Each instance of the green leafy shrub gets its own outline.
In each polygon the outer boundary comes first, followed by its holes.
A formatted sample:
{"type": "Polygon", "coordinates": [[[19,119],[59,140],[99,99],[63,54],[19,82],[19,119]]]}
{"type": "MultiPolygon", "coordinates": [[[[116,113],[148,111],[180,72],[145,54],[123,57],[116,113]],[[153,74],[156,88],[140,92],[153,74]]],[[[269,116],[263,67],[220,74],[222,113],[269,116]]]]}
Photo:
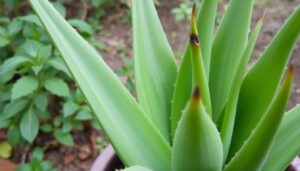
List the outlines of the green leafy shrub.
{"type": "Polygon", "coordinates": [[[44,161],[44,153],[42,149],[38,147],[36,147],[33,151],[32,153],[30,162],[25,164],[21,164],[16,170],[17,171],[55,171],[56,169],[55,170],[51,161],[44,161]]]}
{"type": "MultiPolygon", "coordinates": [[[[79,89],[70,89],[68,85],[75,85],[72,77],[67,67],[61,58],[59,53],[51,42],[51,40],[43,28],[38,18],[33,13],[25,16],[16,17],[12,19],[5,17],[0,18],[0,82],[0,128],[7,128],[7,139],[13,146],[27,142],[32,144],[38,135],[39,130],[50,133],[61,143],[69,146],[73,145],[73,139],[70,132],[75,129],[83,129],[82,122],[90,121],[95,128],[99,128],[94,118],[79,89]],[[57,100],[56,104],[62,111],[52,111],[51,107],[48,103],[52,103],[57,100]],[[66,109],[70,103],[76,104],[76,110],[71,113],[66,109]],[[60,108],[59,100],[62,103],[60,108]]],[[[98,48],[103,48],[103,44],[93,38],[94,32],[90,25],[83,21],[77,19],[73,19],[68,22],[75,27],[81,35],[93,45],[98,48]]]]}
{"type": "Polygon", "coordinates": [[[247,65],[264,20],[260,19],[249,37],[249,31],[254,0],[243,1],[239,0],[231,0],[219,26],[214,34],[218,0],[204,0],[196,17],[196,9],[194,8],[191,21],[190,40],[184,53],[181,65],[178,72],[175,59],[158,18],[153,1],[149,0],[132,0],[132,9],[134,62],[137,96],[137,100],[131,95],[118,78],[93,48],[77,33],[70,26],[55,10],[46,0],[30,0],[33,6],[62,55],[91,106],[119,156],[126,166],[134,166],[130,170],[152,170],[156,171],[185,170],[235,171],[239,170],[264,171],[282,171],[300,151],[299,138],[300,105],[285,113],[285,109],[288,102],[294,74],[294,68],[290,66],[284,79],[282,79],[294,46],[300,33],[300,7],[296,8],[292,15],[288,19],[251,69],[246,73],[247,65]]]}

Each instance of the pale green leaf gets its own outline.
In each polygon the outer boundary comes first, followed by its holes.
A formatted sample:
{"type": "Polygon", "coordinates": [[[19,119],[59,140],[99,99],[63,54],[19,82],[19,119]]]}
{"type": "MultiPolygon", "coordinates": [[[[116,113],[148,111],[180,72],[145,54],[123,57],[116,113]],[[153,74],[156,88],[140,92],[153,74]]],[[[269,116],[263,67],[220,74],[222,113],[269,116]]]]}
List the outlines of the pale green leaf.
{"type": "Polygon", "coordinates": [[[253,3],[254,0],[240,1],[242,0],[230,0],[228,7],[221,23],[216,34],[213,44],[211,60],[210,74],[209,81],[211,96],[212,104],[213,120],[218,121],[222,111],[226,104],[226,100],[228,99],[230,89],[239,63],[248,40],[248,34],[250,26],[252,13],[253,3]]]}
{"type": "Polygon", "coordinates": [[[274,143],[262,170],[265,171],[281,171],[285,169],[299,153],[300,151],[300,129],[299,125],[300,121],[300,104],[293,109],[286,113],[280,126],[279,131],[274,141],[274,143]],[[280,160],[278,160],[279,158],[280,156],[280,160]]]}
{"type": "Polygon", "coordinates": [[[170,140],[170,129],[169,120],[170,114],[172,93],[177,73],[177,68],[174,56],[169,45],[157,15],[153,1],[149,0],[148,1],[134,0],[132,2],[133,30],[133,40],[135,76],[138,101],[156,126],[162,133],[166,140],[170,140]]]}
{"type": "Polygon", "coordinates": [[[13,71],[18,67],[21,65],[27,64],[31,62],[30,61],[28,58],[20,56],[16,56],[12,57],[6,60],[5,61],[0,67],[0,77],[4,77],[7,74],[13,71]]]}
{"type": "Polygon", "coordinates": [[[148,117],[111,69],[105,64],[103,60],[91,46],[58,14],[48,1],[44,0],[29,0],[42,21],[57,47],[60,51],[78,84],[84,94],[89,102],[96,116],[99,120],[105,132],[106,132],[118,155],[127,166],[141,165],[154,170],[162,170],[166,171],[170,170],[171,149],[167,142],[154,126],[148,117]]]}
{"type": "Polygon", "coordinates": [[[221,171],[223,162],[223,152],[221,139],[218,131],[214,123],[205,110],[200,98],[199,89],[196,89],[194,95],[188,103],[179,122],[178,127],[175,134],[173,146],[172,157],[172,171],[221,171]]]}
{"type": "Polygon", "coordinates": [[[241,147],[243,143],[248,137],[266,111],[273,99],[277,91],[285,69],[291,55],[292,50],[300,33],[300,9],[299,6],[285,23],[257,62],[245,77],[241,89],[237,109],[236,121],[232,143],[230,151],[231,156],[241,147]]]}
{"type": "Polygon", "coordinates": [[[3,117],[4,119],[8,119],[14,116],[27,107],[28,103],[28,100],[24,99],[18,99],[16,100],[15,100],[7,104],[4,108],[3,113],[3,117]]]}
{"type": "Polygon", "coordinates": [[[57,141],[66,146],[74,146],[74,141],[72,135],[69,133],[63,133],[62,130],[58,129],[57,128],[54,132],[54,136],[57,141]]]}
{"type": "Polygon", "coordinates": [[[20,130],[22,137],[30,143],[32,143],[36,137],[38,133],[39,127],[39,122],[38,118],[34,112],[35,111],[31,108],[25,113],[21,119],[20,126],[20,130]]]}
{"type": "Polygon", "coordinates": [[[12,95],[12,100],[14,100],[21,97],[26,96],[32,93],[37,89],[38,85],[39,84],[37,79],[34,77],[28,76],[24,76],[18,80],[13,86],[12,88],[12,92],[11,97],[12,95]]]}
{"type": "Polygon", "coordinates": [[[59,96],[68,97],[70,94],[69,88],[67,84],[65,83],[63,79],[55,77],[50,77],[45,80],[44,85],[45,89],[52,93],[53,94],[59,96]]]}
{"type": "Polygon", "coordinates": [[[71,75],[68,68],[67,67],[64,61],[60,58],[54,58],[50,59],[48,62],[47,60],[47,64],[48,64],[56,69],[56,70],[61,71],[68,75],[70,78],[71,76],[71,75]]]}
{"type": "Polygon", "coordinates": [[[266,113],[255,128],[251,134],[249,138],[244,144],[238,152],[225,167],[224,171],[237,171],[242,170],[261,171],[261,170],[271,148],[275,138],[276,134],[281,122],[285,112],[285,108],[286,108],[291,90],[294,72],[294,68],[292,66],[289,70],[281,88],[275,99],[272,103],[268,109],[266,113]]]}
{"type": "Polygon", "coordinates": [[[224,154],[224,160],[226,161],[227,154],[229,150],[235,122],[236,109],[238,101],[239,94],[240,88],[241,85],[244,77],[244,73],[254,48],[257,39],[263,24],[263,19],[259,20],[255,28],[254,29],[250,39],[244,52],[235,75],[233,82],[227,102],[224,113],[224,114],[225,115],[220,117],[224,119],[222,120],[221,121],[221,136],[223,144],[224,154]]]}
{"type": "Polygon", "coordinates": [[[70,100],[66,102],[63,104],[63,111],[64,117],[67,117],[75,113],[80,107],[79,105],[74,102],[70,100]]]}

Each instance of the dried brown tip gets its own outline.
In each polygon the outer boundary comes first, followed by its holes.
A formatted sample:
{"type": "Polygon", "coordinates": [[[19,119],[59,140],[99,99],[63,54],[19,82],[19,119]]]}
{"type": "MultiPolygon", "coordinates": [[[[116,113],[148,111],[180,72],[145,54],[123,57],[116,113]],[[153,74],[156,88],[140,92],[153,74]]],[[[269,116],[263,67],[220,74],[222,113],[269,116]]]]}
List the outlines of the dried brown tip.
{"type": "Polygon", "coordinates": [[[194,3],[192,10],[192,20],[196,20],[196,3],[194,3]]]}
{"type": "Polygon", "coordinates": [[[190,41],[191,45],[195,46],[199,46],[200,45],[198,36],[195,34],[191,34],[190,37],[190,41]]]}
{"type": "Polygon", "coordinates": [[[265,10],[261,18],[259,19],[262,21],[264,21],[266,15],[268,11],[269,10],[265,10]]]}
{"type": "Polygon", "coordinates": [[[193,100],[197,100],[198,101],[199,100],[201,95],[200,94],[200,90],[198,86],[197,86],[194,91],[193,96],[193,100]]]}
{"type": "Polygon", "coordinates": [[[290,76],[294,75],[294,69],[295,71],[294,67],[295,68],[293,64],[291,64],[288,69],[288,74],[287,72],[288,76],[290,76]]]}

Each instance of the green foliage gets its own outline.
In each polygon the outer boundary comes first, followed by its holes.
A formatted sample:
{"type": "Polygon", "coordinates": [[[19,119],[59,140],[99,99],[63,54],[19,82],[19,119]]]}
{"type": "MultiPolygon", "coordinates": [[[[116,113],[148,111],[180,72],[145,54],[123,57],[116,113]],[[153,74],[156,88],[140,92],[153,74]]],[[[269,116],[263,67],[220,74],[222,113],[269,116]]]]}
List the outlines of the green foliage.
{"type": "Polygon", "coordinates": [[[55,170],[51,161],[44,161],[44,154],[43,149],[39,148],[41,147],[36,147],[33,151],[31,155],[31,159],[29,163],[19,165],[16,171],[55,171],[56,169],[55,170]]]}
{"type": "Polygon", "coordinates": [[[173,8],[171,11],[171,12],[174,16],[175,17],[175,21],[180,21],[186,19],[190,19],[192,8],[192,2],[190,0],[186,0],[180,4],[179,7],[173,8]]]}
{"type": "MultiPolygon", "coordinates": [[[[152,1],[132,0],[132,9],[134,62],[137,97],[137,102],[118,78],[97,53],[55,10],[46,0],[31,0],[30,2],[41,19],[53,41],[58,48],[80,87],[87,98],[97,117],[107,134],[117,153],[129,170],[162,170],[166,171],[179,170],[235,171],[240,170],[262,171],[266,168],[272,170],[278,170],[285,168],[299,151],[300,145],[292,142],[298,140],[300,135],[297,124],[300,120],[298,106],[286,115],[285,112],[292,86],[293,77],[295,72],[292,65],[282,80],[286,65],[300,32],[300,6],[293,12],[261,56],[250,70],[245,74],[247,65],[262,25],[261,19],[249,36],[251,16],[254,1],[231,0],[214,37],[216,14],[218,0],[204,0],[197,16],[195,5],[193,9],[191,24],[190,37],[178,74],[174,57],[160,23],[152,1]],[[258,118],[246,123],[246,129],[239,121],[253,116],[258,118]],[[275,161],[279,154],[282,161],[272,169],[269,163],[275,161]],[[260,111],[254,115],[245,115],[243,111],[260,111]],[[288,145],[292,145],[285,155],[280,155],[288,145]],[[234,131],[239,130],[248,134],[244,137],[234,131]],[[293,133],[290,140],[287,133],[293,133]],[[234,143],[234,139],[243,144],[234,143]]],[[[65,105],[65,112],[68,117],[78,110],[78,105],[72,102],[67,101],[65,105]]]]}
{"type": "MultiPolygon", "coordinates": [[[[29,14],[24,16],[18,16],[11,19],[7,17],[0,17],[0,129],[7,129],[7,139],[11,145],[15,146],[26,143],[34,143],[40,131],[52,134],[57,141],[65,145],[71,146],[74,144],[72,134],[72,130],[76,129],[80,130],[84,129],[82,122],[87,122],[94,128],[99,129],[99,123],[94,119],[94,115],[80,91],[76,87],[68,68],[57,50],[51,42],[51,38],[47,34],[43,28],[42,24],[37,16],[33,14],[29,14]],[[71,111],[64,106],[70,103],[77,105],[76,111],[71,111]],[[56,105],[53,110],[52,102],[56,105]]],[[[76,19],[72,19],[68,22],[73,25],[76,30],[90,42],[91,46],[98,48],[103,48],[102,44],[94,39],[95,32],[91,25],[82,20],[76,19]]],[[[53,4],[62,16],[66,16],[66,8],[58,1],[53,4]]],[[[18,1],[16,4],[9,5],[18,5],[18,1]]]]}

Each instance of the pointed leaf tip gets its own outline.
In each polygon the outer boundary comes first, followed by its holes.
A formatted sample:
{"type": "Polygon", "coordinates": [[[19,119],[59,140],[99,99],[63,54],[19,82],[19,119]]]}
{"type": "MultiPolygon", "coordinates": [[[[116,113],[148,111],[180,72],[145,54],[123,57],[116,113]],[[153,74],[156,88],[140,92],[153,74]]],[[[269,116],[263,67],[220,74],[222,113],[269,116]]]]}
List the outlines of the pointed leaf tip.
{"type": "Polygon", "coordinates": [[[199,87],[197,86],[194,91],[193,95],[193,99],[194,101],[198,101],[200,99],[201,95],[199,87]]]}
{"type": "Polygon", "coordinates": [[[293,64],[291,64],[288,69],[287,77],[293,77],[295,70],[295,68],[293,64]]]}
{"type": "Polygon", "coordinates": [[[196,3],[194,3],[192,10],[192,20],[196,20],[196,3]]]}

